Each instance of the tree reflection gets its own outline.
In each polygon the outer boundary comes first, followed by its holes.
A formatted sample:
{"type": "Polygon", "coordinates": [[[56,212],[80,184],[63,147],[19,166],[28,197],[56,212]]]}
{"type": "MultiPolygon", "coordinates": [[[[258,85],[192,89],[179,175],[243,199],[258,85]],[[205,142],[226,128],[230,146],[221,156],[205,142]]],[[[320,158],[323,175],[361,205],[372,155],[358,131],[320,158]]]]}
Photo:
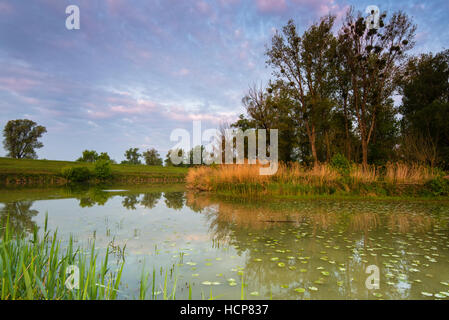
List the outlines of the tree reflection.
{"type": "Polygon", "coordinates": [[[18,231],[32,232],[36,226],[36,223],[31,219],[40,213],[36,210],[31,209],[34,201],[15,201],[17,202],[6,203],[2,209],[0,209],[0,221],[5,222],[9,215],[9,224],[13,230],[18,231]]]}
{"type": "Polygon", "coordinates": [[[140,204],[146,208],[151,209],[155,207],[162,195],[162,193],[160,192],[156,192],[152,193],[146,193],[144,194],[142,199],[140,202],[140,204]]]}
{"type": "MultiPolygon", "coordinates": [[[[261,295],[270,296],[274,299],[295,299],[309,297],[307,293],[301,296],[292,289],[299,288],[319,287],[320,298],[342,298],[361,297],[372,298],[372,293],[367,290],[364,283],[366,265],[371,263],[381,267],[386,260],[391,264],[397,259],[403,274],[409,274],[407,270],[414,262],[413,257],[404,251],[404,236],[412,234],[424,235],[431,231],[441,229],[444,225],[437,216],[433,215],[418,205],[412,209],[404,206],[374,205],[348,203],[298,202],[276,206],[258,201],[237,202],[224,198],[186,193],[186,206],[204,215],[208,223],[213,246],[232,246],[239,256],[244,256],[244,281],[259,291],[261,295]]],[[[392,279],[389,283],[391,287],[382,292],[390,297],[398,299],[407,298],[411,293],[410,288],[405,288],[400,282],[392,279]]],[[[418,235],[416,240],[422,242],[418,235]]]]}
{"type": "Polygon", "coordinates": [[[92,207],[96,205],[101,205],[101,206],[105,205],[108,200],[114,195],[99,188],[87,188],[75,187],[71,186],[69,190],[72,195],[79,199],[79,205],[83,208],[88,207],[92,207]]]}
{"type": "Polygon", "coordinates": [[[167,192],[165,193],[164,194],[166,207],[178,210],[182,209],[184,205],[184,193],[182,192],[167,192]]]}
{"type": "Polygon", "coordinates": [[[124,207],[129,210],[136,210],[136,205],[139,204],[139,200],[138,199],[139,195],[135,195],[129,195],[125,196],[122,202],[123,207],[124,207]]]}

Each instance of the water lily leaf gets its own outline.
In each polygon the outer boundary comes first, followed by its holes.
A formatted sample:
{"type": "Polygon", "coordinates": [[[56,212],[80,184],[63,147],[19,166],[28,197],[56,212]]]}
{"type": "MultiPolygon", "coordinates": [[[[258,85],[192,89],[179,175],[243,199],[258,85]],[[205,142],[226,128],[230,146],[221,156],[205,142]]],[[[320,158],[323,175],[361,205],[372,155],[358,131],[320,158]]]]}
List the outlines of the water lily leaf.
{"type": "Polygon", "coordinates": [[[293,290],[299,293],[304,293],[305,291],[305,289],[303,288],[296,288],[293,290]]]}

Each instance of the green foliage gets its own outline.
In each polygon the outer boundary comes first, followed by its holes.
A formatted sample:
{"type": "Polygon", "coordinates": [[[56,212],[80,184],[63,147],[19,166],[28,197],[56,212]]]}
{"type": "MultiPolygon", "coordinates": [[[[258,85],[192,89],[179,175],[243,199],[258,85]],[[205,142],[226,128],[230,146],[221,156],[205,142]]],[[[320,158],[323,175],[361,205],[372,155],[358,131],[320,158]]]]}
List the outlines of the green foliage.
{"type": "Polygon", "coordinates": [[[346,176],[348,176],[350,172],[351,166],[350,162],[349,161],[346,157],[339,153],[332,157],[332,158],[330,162],[331,167],[338,171],[341,175],[346,176]]]}
{"type": "Polygon", "coordinates": [[[105,255],[104,260],[97,265],[98,256],[95,252],[95,245],[93,244],[89,254],[80,248],[75,249],[71,237],[65,252],[61,248],[61,242],[57,237],[57,233],[51,234],[47,230],[47,220],[46,218],[43,237],[38,236],[37,228],[35,228],[32,238],[27,238],[24,234],[12,229],[7,220],[1,224],[2,236],[0,240],[0,300],[82,300],[89,299],[93,300],[116,299],[124,263],[119,266],[118,272],[112,273],[108,265],[108,249],[105,255]],[[79,289],[70,290],[65,286],[68,279],[67,269],[71,264],[78,267],[80,272],[79,289]]]}
{"type": "Polygon", "coordinates": [[[143,153],[142,155],[147,165],[158,165],[156,166],[162,165],[162,159],[156,149],[152,148],[144,152],[143,153]]]}
{"type": "Polygon", "coordinates": [[[84,150],[82,154],[82,157],[79,158],[75,161],[80,162],[93,163],[99,160],[107,160],[111,162],[112,163],[114,163],[114,160],[112,160],[107,152],[102,152],[99,154],[94,150],[84,150]]]}
{"type": "Polygon", "coordinates": [[[449,179],[441,177],[440,177],[427,181],[426,186],[429,190],[434,196],[449,196],[449,179]]]}
{"type": "Polygon", "coordinates": [[[4,140],[3,143],[4,147],[8,152],[8,157],[20,159],[33,159],[38,158],[34,149],[43,148],[43,143],[38,140],[43,134],[47,132],[46,128],[42,126],[38,126],[35,122],[27,119],[20,119],[16,120],[9,120],[3,131],[4,140]]]}
{"type": "Polygon", "coordinates": [[[96,177],[99,179],[106,180],[112,178],[112,170],[111,163],[109,160],[101,159],[96,161],[94,169],[95,178],[96,177]]]}
{"type": "Polygon", "coordinates": [[[178,164],[174,164],[171,160],[171,154],[173,153],[179,157],[181,157],[186,158],[187,156],[186,152],[182,149],[176,149],[172,150],[169,150],[166,156],[165,163],[166,166],[169,167],[187,167],[188,165],[182,162],[178,164]]]}
{"type": "Polygon", "coordinates": [[[79,167],[64,167],[61,171],[61,175],[65,178],[71,182],[85,182],[89,180],[92,176],[92,174],[90,170],[86,167],[81,167],[77,166],[79,167]]]}
{"type": "Polygon", "coordinates": [[[81,157],[76,160],[79,162],[86,162],[91,163],[95,162],[98,158],[99,157],[98,153],[94,150],[84,150],[81,157]]]}
{"type": "Polygon", "coordinates": [[[139,148],[131,148],[125,151],[125,156],[126,160],[122,161],[122,164],[130,164],[134,165],[141,164],[140,160],[140,156],[141,158],[142,154],[138,153],[139,148]]]}
{"type": "Polygon", "coordinates": [[[421,160],[412,153],[417,153],[423,156],[427,163],[431,165],[433,160],[447,169],[449,168],[449,80],[449,49],[436,54],[424,54],[418,57],[413,57],[409,60],[405,70],[406,76],[399,79],[399,86],[400,92],[403,96],[402,103],[400,110],[403,116],[402,121],[402,129],[404,134],[423,136],[425,143],[418,143],[417,151],[412,150],[411,154],[403,155],[406,157],[415,157],[419,160],[421,160]],[[430,147],[430,152],[425,152],[430,147]],[[431,156],[426,155],[426,153],[431,154],[431,156]]]}

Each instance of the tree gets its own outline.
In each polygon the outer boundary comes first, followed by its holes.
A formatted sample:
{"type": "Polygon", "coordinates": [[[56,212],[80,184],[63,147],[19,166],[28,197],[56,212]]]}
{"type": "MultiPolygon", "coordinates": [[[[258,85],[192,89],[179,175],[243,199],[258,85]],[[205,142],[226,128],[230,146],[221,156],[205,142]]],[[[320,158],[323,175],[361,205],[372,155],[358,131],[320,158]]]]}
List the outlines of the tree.
{"type": "Polygon", "coordinates": [[[110,161],[112,163],[116,162],[112,159],[111,158],[107,152],[101,152],[97,159],[98,160],[103,160],[110,161]]]}
{"type": "Polygon", "coordinates": [[[403,150],[410,149],[414,149],[422,154],[417,156],[420,160],[432,165],[438,162],[445,168],[449,168],[449,53],[449,49],[434,55],[430,53],[411,58],[405,67],[398,80],[401,93],[403,97],[400,112],[402,115],[401,126],[402,134],[406,137],[403,141],[411,146],[402,146],[403,150]]]}
{"type": "Polygon", "coordinates": [[[164,161],[166,166],[184,167],[189,166],[183,162],[182,162],[178,164],[174,164],[171,160],[171,156],[172,152],[176,155],[183,158],[183,159],[187,159],[188,156],[186,152],[182,149],[173,149],[175,150],[170,150],[167,152],[165,161],[164,161]]]}
{"type": "MultiPolygon", "coordinates": [[[[244,132],[249,129],[256,129],[256,141],[257,139],[257,129],[264,129],[277,128],[279,131],[279,141],[278,148],[279,160],[288,162],[293,160],[295,157],[293,150],[296,143],[296,129],[297,125],[293,114],[294,110],[294,102],[291,98],[289,87],[283,81],[278,81],[270,84],[267,88],[252,86],[242,100],[247,113],[247,119],[244,115],[240,115],[239,119],[235,123],[231,124],[231,128],[239,128],[244,132]]],[[[247,138],[244,141],[244,157],[247,158],[247,138]]]]}
{"type": "Polygon", "coordinates": [[[392,95],[396,88],[394,79],[396,74],[400,71],[402,63],[405,59],[405,52],[411,49],[414,44],[413,40],[415,34],[416,26],[411,23],[407,15],[399,11],[393,14],[387,24],[385,25],[386,13],[381,14],[379,22],[379,29],[368,28],[365,21],[360,12],[356,15],[352,9],[348,12],[339,36],[339,43],[340,55],[343,59],[341,63],[345,63],[350,74],[351,92],[351,100],[350,107],[356,119],[362,147],[362,162],[365,167],[368,162],[369,145],[373,137],[379,112],[382,107],[392,95]]]}
{"type": "Polygon", "coordinates": [[[37,140],[48,130],[43,126],[37,125],[34,121],[26,119],[19,119],[17,120],[9,120],[3,131],[4,140],[3,143],[4,147],[8,152],[7,156],[12,158],[21,159],[25,158],[30,159],[36,159],[37,157],[35,150],[43,147],[43,143],[37,140]]]}
{"type": "Polygon", "coordinates": [[[125,157],[127,160],[121,162],[124,164],[130,164],[134,165],[141,164],[140,160],[138,159],[143,155],[139,153],[138,152],[139,148],[131,148],[125,151],[125,157]]]}
{"type": "Polygon", "coordinates": [[[156,149],[152,148],[144,152],[143,153],[142,155],[144,159],[146,164],[149,165],[158,166],[162,165],[162,163],[163,161],[158,152],[156,149]]]}
{"type": "Polygon", "coordinates": [[[266,53],[268,57],[267,64],[275,68],[273,73],[278,79],[289,85],[296,105],[295,109],[300,125],[305,127],[314,164],[317,165],[319,161],[316,144],[318,130],[323,129],[322,122],[327,120],[330,104],[328,100],[332,87],[334,75],[331,71],[335,69],[330,66],[334,63],[332,54],[337,43],[331,31],[336,17],[329,15],[321,19],[320,23],[312,25],[300,38],[296,26],[291,19],[282,30],[282,34],[277,33],[273,36],[271,46],[266,53]]]}
{"type": "Polygon", "coordinates": [[[97,152],[94,150],[84,150],[82,154],[82,157],[79,158],[75,161],[81,162],[85,162],[92,163],[98,160],[99,156],[97,152]]]}

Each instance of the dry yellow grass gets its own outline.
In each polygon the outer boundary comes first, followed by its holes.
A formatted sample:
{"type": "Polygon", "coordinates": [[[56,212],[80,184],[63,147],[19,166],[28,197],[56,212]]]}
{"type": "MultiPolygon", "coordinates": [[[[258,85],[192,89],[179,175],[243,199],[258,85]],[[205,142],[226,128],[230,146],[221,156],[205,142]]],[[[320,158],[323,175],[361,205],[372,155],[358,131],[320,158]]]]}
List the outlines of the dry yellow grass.
{"type": "MultiPolygon", "coordinates": [[[[247,164],[237,165],[222,165],[214,167],[198,167],[189,169],[186,179],[187,185],[190,188],[205,191],[211,191],[217,189],[217,186],[244,184],[265,186],[270,183],[277,183],[283,185],[306,185],[321,186],[335,182],[343,177],[340,173],[327,164],[322,164],[312,167],[307,167],[303,166],[298,163],[292,163],[288,165],[280,163],[276,174],[272,175],[260,175],[259,172],[260,165],[251,165],[247,164]]],[[[349,175],[353,183],[369,183],[381,181],[398,184],[423,184],[438,175],[431,169],[417,164],[409,165],[401,163],[388,163],[385,168],[385,174],[381,174],[381,170],[373,166],[364,167],[356,164],[352,166],[349,175]]]]}
{"type": "Polygon", "coordinates": [[[436,177],[436,175],[433,169],[421,165],[415,164],[408,165],[408,164],[397,162],[399,163],[387,163],[386,168],[385,181],[396,183],[424,183],[427,181],[436,177]]]}

